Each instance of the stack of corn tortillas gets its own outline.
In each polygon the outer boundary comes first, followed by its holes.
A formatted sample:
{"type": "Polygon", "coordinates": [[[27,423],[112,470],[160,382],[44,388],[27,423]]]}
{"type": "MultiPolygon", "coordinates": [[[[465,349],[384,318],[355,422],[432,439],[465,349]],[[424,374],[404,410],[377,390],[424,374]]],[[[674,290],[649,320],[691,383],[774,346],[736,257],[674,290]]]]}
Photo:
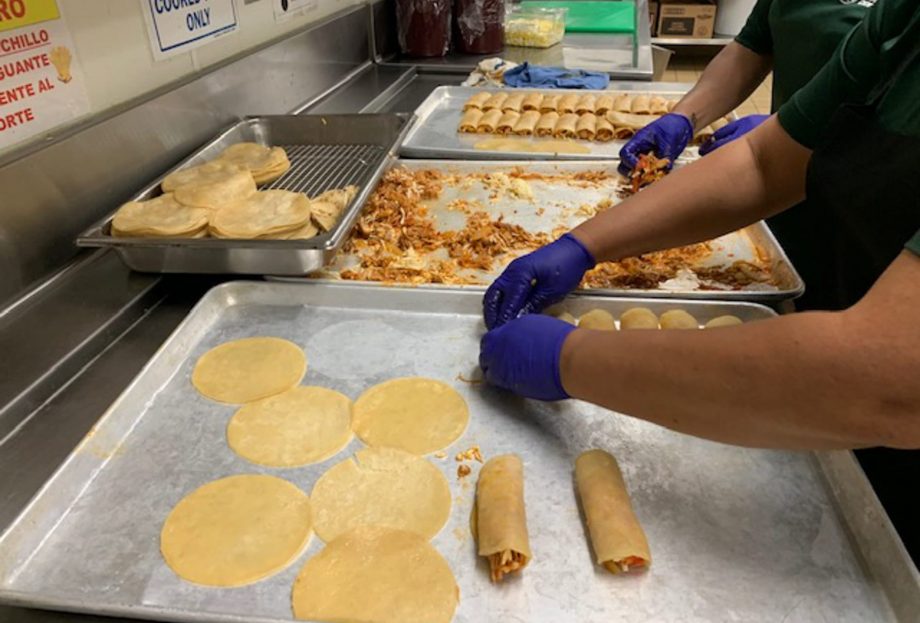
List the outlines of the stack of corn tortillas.
{"type": "Polygon", "coordinates": [[[174,172],[165,177],[161,185],[163,194],[151,200],[125,203],[116,213],[112,222],[111,232],[113,236],[130,237],[207,237],[246,239],[307,239],[333,229],[359,189],[354,186],[326,191],[311,201],[305,194],[283,190],[258,190],[257,186],[277,180],[292,166],[284,149],[280,147],[268,147],[254,143],[238,143],[227,148],[215,160],[174,172]]]}

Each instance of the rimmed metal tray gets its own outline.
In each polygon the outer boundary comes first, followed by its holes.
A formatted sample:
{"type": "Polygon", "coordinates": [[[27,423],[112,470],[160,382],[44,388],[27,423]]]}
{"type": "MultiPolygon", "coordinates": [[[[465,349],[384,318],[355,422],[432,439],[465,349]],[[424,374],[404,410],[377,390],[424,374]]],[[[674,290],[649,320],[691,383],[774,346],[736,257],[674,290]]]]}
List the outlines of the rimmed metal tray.
{"type": "Polygon", "coordinates": [[[140,272],[305,275],[323,266],[345,239],[356,219],[364,202],[388,164],[409,125],[410,117],[399,114],[350,115],[287,115],[250,117],[233,124],[192,155],[139,192],[132,200],[145,200],[160,194],[160,184],[167,173],[215,159],[227,146],[245,141],[286,148],[292,167],[285,175],[263,188],[276,188],[316,195],[324,191],[353,184],[359,187],[359,191],[333,230],[306,240],[243,240],[171,238],[136,238],[114,237],[110,235],[111,214],[97,223],[76,239],[81,247],[113,247],[129,267],[140,272]]]}
{"type": "MultiPolygon", "coordinates": [[[[537,160],[551,158],[562,160],[578,160],[608,158],[618,158],[619,151],[626,141],[616,140],[605,143],[593,141],[574,141],[589,149],[588,154],[557,153],[551,150],[536,152],[507,151],[494,149],[477,149],[475,145],[484,140],[497,137],[491,135],[471,134],[460,134],[457,130],[462,114],[462,107],[471,95],[484,90],[480,88],[451,86],[443,86],[434,89],[426,99],[415,111],[417,119],[408,133],[399,150],[401,156],[418,158],[483,159],[532,159],[537,160]]],[[[609,94],[626,93],[659,95],[678,100],[686,91],[650,90],[646,86],[636,91],[596,91],[553,89],[552,94],[609,94]]],[[[697,147],[688,147],[680,160],[688,161],[698,158],[697,147]]],[[[503,89],[507,92],[549,92],[549,89],[503,89]]],[[[532,138],[531,142],[539,144],[542,139],[532,138]]]]}
{"type": "MultiPolygon", "coordinates": [[[[462,595],[455,622],[696,621],[891,621],[885,594],[846,533],[846,514],[838,509],[811,453],[756,450],[703,441],[574,400],[557,403],[526,401],[489,387],[458,380],[477,378],[478,341],[483,331],[478,292],[234,282],[214,288],[200,302],[0,539],[0,600],[29,606],[178,621],[290,621],[290,587],[303,562],[323,547],[316,537],[294,564],[274,576],[244,588],[214,589],[183,582],[163,563],[158,546],[162,521],[186,493],[213,479],[237,473],[269,473],[287,479],[308,493],[320,474],[361,447],[358,440],[324,463],[297,469],[272,469],[247,463],[228,448],[224,430],[235,408],[204,399],[188,380],[195,360],[212,346],[243,336],[270,335],[291,339],[306,350],[310,365],[303,383],[327,386],[354,398],[367,387],[393,377],[422,375],[447,381],[463,395],[472,412],[469,428],[442,459],[429,457],[449,481],[454,502],[449,522],[433,542],[452,568],[462,595]],[[527,519],[534,558],[522,575],[497,586],[490,584],[487,567],[477,557],[468,522],[479,464],[470,476],[458,480],[455,454],[477,443],[486,457],[515,451],[524,458],[527,519]],[[572,483],[573,460],[580,452],[597,446],[615,453],[623,469],[637,513],[647,533],[654,561],[649,572],[614,577],[595,565],[572,483]]],[[[638,304],[659,312],[678,307],[688,310],[702,322],[720,314],[735,314],[749,323],[774,316],[769,309],[755,304],[582,297],[563,303],[575,315],[596,307],[617,315],[638,304]]],[[[859,509],[859,520],[871,524],[874,548],[893,537],[877,501],[859,509]]],[[[902,561],[886,556],[882,562],[890,569],[902,561]]],[[[897,576],[910,589],[910,576],[897,576]]]]}
{"type": "MultiPolygon", "coordinates": [[[[403,167],[411,171],[433,169],[451,175],[507,173],[516,170],[542,175],[572,174],[589,171],[605,171],[611,175],[609,181],[594,187],[579,188],[571,185],[537,181],[529,182],[535,193],[535,200],[514,197],[508,191],[495,201],[489,198],[495,191],[480,184],[452,186],[446,185],[439,198],[425,203],[429,214],[441,229],[462,229],[466,214],[450,207],[455,200],[478,201],[481,208],[495,216],[502,215],[506,222],[517,224],[532,233],[552,234],[560,228],[571,229],[589,217],[579,212],[579,206],[595,204],[603,199],[618,201],[615,192],[617,184],[617,163],[608,160],[571,162],[427,160],[398,159],[388,168],[403,167]]],[[[740,290],[722,289],[707,289],[696,282],[683,279],[670,280],[656,289],[620,288],[601,288],[578,291],[600,296],[638,296],[660,298],[687,298],[711,300],[737,300],[771,303],[792,299],[802,294],[805,284],[765,222],[761,221],[739,231],[728,234],[713,241],[713,254],[704,262],[708,266],[728,266],[739,259],[767,265],[776,283],[770,286],[755,284],[740,290]]],[[[342,269],[356,265],[356,258],[340,251],[318,276],[324,276],[326,280],[335,280],[342,269]]],[[[491,271],[471,270],[463,271],[481,285],[459,286],[481,290],[494,280],[505,266],[497,261],[491,271]]],[[[417,287],[438,289],[445,287],[435,284],[421,284],[417,287]]]]}

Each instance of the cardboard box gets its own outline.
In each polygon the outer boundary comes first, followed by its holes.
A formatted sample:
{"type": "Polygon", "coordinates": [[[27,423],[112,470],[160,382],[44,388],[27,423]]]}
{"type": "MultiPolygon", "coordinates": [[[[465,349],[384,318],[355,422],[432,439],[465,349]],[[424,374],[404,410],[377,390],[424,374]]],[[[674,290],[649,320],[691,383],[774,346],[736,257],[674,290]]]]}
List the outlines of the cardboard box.
{"type": "Polygon", "coordinates": [[[657,36],[658,27],[659,5],[658,0],[651,0],[648,2],[649,12],[650,36],[657,36]]]}
{"type": "Polygon", "coordinates": [[[712,3],[703,1],[683,0],[662,0],[659,8],[658,29],[658,37],[697,38],[709,38],[713,36],[716,11],[717,7],[712,3]]]}

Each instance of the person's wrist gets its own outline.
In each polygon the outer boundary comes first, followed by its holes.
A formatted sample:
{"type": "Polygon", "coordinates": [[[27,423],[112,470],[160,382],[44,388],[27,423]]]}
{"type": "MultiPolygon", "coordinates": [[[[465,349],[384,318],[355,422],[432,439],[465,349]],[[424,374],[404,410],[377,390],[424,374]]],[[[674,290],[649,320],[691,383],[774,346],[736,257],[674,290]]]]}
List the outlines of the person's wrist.
{"type": "Polygon", "coordinates": [[[581,225],[564,236],[580,247],[584,253],[586,262],[585,269],[589,270],[595,267],[599,259],[603,246],[601,241],[594,239],[586,223],[581,225]]]}
{"type": "Polygon", "coordinates": [[[688,111],[681,110],[680,104],[673,109],[669,114],[680,117],[687,123],[691,137],[696,131],[696,120],[698,117],[695,113],[688,111]]]}
{"type": "Polygon", "coordinates": [[[578,378],[576,370],[578,353],[580,352],[580,345],[589,334],[587,330],[580,330],[576,328],[567,334],[560,350],[558,367],[559,383],[563,391],[570,397],[578,398],[578,388],[576,380],[578,378]]]}

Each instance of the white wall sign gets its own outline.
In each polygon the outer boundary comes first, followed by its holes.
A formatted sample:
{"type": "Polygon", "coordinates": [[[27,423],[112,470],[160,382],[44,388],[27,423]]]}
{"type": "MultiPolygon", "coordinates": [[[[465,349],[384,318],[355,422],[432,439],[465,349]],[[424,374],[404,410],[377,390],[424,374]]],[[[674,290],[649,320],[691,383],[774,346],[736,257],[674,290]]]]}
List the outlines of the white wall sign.
{"type": "Polygon", "coordinates": [[[281,22],[289,20],[296,15],[300,15],[317,8],[318,4],[318,0],[273,0],[274,14],[276,22],[281,22]]]}
{"type": "Polygon", "coordinates": [[[157,61],[206,44],[216,38],[234,31],[238,28],[238,19],[233,0],[140,0],[144,6],[144,12],[153,55],[157,61]]]}
{"type": "Polygon", "coordinates": [[[55,0],[16,0],[16,2],[0,2],[0,149],[19,142],[83,115],[90,110],[84,84],[84,78],[75,54],[72,39],[55,0]]]}

